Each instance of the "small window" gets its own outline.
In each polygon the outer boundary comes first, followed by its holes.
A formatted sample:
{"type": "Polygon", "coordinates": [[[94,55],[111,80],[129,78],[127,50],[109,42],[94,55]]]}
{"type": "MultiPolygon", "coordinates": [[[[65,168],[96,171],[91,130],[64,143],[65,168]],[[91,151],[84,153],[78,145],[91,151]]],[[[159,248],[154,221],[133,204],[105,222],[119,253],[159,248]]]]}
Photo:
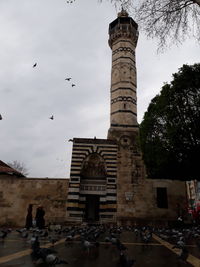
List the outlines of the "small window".
{"type": "Polygon", "coordinates": [[[157,207],[160,208],[166,208],[167,210],[168,206],[168,202],[167,193],[167,188],[162,187],[158,187],[157,190],[157,207]]]}

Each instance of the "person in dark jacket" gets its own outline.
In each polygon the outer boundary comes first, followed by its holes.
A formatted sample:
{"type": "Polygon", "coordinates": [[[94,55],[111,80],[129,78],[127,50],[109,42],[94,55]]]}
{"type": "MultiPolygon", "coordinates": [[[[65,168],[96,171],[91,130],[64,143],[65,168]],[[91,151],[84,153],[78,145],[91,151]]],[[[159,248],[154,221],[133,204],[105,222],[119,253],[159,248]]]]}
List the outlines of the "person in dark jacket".
{"type": "Polygon", "coordinates": [[[33,228],[32,219],[32,212],[33,204],[29,204],[27,211],[26,221],[25,228],[30,229],[32,226],[33,228]]]}
{"type": "Polygon", "coordinates": [[[36,211],[36,218],[35,216],[36,223],[36,227],[38,227],[40,229],[44,229],[45,227],[45,220],[44,218],[45,212],[42,206],[39,206],[36,211]]]}

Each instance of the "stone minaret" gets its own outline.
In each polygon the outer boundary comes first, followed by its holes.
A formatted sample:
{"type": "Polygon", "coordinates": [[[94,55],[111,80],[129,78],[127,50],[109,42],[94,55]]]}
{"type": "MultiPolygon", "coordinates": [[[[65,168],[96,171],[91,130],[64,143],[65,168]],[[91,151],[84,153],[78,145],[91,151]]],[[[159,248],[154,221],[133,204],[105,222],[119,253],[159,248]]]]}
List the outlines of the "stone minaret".
{"type": "Polygon", "coordinates": [[[138,36],[138,26],[126,11],[122,10],[118,15],[118,18],[113,21],[109,26],[109,44],[112,50],[112,63],[111,86],[111,100],[110,127],[108,133],[108,139],[113,140],[117,143],[118,148],[117,159],[117,221],[132,219],[138,216],[138,211],[136,211],[136,206],[140,206],[141,200],[141,185],[144,180],[144,167],[138,145],[138,129],[137,116],[136,79],[135,52],[138,36]]]}
{"type": "Polygon", "coordinates": [[[131,132],[134,132],[138,131],[137,114],[136,87],[136,77],[135,54],[135,50],[137,42],[138,36],[138,32],[137,30],[138,26],[131,17],[129,17],[126,11],[122,10],[118,15],[118,18],[113,21],[109,26],[109,44],[112,50],[112,63],[111,86],[111,99],[110,122],[110,128],[108,134],[108,139],[119,139],[126,131],[130,136],[131,132]]]}
{"type": "Polygon", "coordinates": [[[107,139],[87,138],[73,138],[73,145],[71,167],[67,201],[67,221],[80,223],[84,221],[91,222],[128,224],[139,223],[148,221],[152,222],[157,218],[166,222],[166,218],[176,218],[176,213],[175,208],[177,203],[180,203],[180,197],[185,195],[185,186],[179,185],[180,191],[174,190],[177,186],[173,186],[171,181],[156,180],[145,179],[145,169],[138,143],[139,128],[137,121],[136,78],[135,52],[138,36],[137,25],[131,17],[129,17],[126,11],[122,10],[114,21],[109,25],[109,44],[112,50],[111,100],[111,105],[110,126],[107,139]],[[176,198],[174,194],[178,194],[176,198]]]}

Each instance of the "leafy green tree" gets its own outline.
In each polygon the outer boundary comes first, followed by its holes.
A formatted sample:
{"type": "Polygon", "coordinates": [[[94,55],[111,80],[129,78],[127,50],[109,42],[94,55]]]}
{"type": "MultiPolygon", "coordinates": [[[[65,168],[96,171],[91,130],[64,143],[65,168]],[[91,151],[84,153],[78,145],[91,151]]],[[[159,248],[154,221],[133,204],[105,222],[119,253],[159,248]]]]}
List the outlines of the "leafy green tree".
{"type": "Polygon", "coordinates": [[[173,74],[173,81],[169,84],[166,83],[162,88],[161,93],[154,98],[151,102],[140,126],[140,141],[144,159],[147,169],[147,175],[151,178],[158,178],[173,179],[188,180],[195,179],[200,180],[200,165],[199,161],[200,157],[200,64],[195,64],[190,66],[186,65],[179,69],[178,73],[173,74]]]}

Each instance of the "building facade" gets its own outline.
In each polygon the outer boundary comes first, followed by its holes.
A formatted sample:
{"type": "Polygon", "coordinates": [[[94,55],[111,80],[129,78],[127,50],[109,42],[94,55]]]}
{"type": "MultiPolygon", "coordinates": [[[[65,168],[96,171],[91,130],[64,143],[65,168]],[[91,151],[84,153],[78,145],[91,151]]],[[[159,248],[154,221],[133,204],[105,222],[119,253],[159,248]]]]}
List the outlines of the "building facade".
{"type": "Polygon", "coordinates": [[[102,139],[74,138],[73,143],[71,169],[67,202],[67,221],[86,222],[132,222],[140,220],[160,220],[165,219],[172,220],[177,217],[177,206],[179,202],[185,203],[186,199],[185,183],[179,181],[157,180],[150,180],[145,178],[145,168],[138,143],[138,139],[139,129],[137,119],[137,81],[136,74],[135,53],[138,37],[138,26],[134,20],[130,17],[126,11],[122,10],[114,21],[109,24],[109,45],[112,51],[111,89],[110,90],[110,126],[107,139],[102,139]]]}

